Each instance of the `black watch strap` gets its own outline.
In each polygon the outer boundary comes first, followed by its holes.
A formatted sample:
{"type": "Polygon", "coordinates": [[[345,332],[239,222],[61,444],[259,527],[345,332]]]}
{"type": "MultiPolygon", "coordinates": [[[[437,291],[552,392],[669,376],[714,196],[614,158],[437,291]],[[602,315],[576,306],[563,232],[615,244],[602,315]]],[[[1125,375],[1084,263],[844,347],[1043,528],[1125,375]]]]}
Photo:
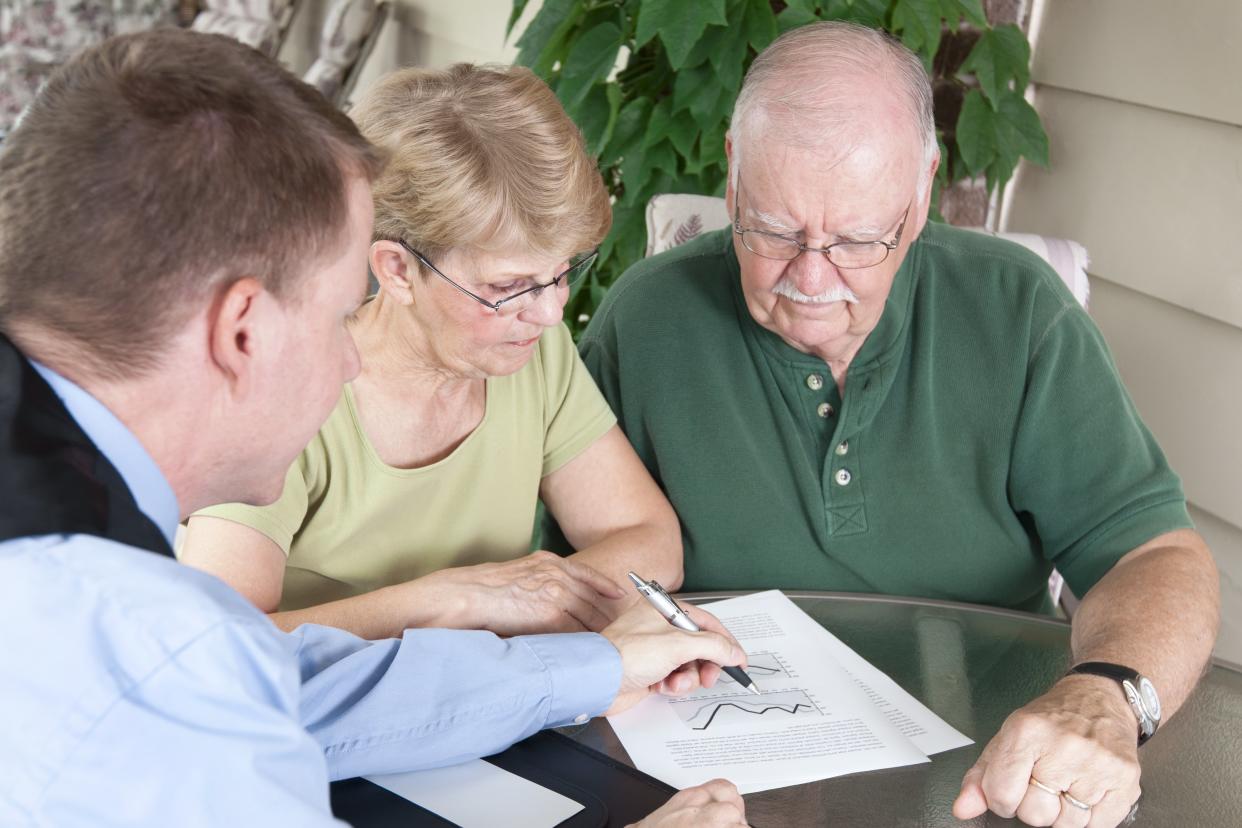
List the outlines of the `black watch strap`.
{"type": "Polygon", "coordinates": [[[1084,662],[1076,665],[1069,670],[1069,674],[1084,674],[1097,675],[1113,679],[1117,681],[1128,680],[1135,683],[1139,680],[1140,674],[1131,668],[1108,662],[1093,661],[1091,662],[1084,662]]]}

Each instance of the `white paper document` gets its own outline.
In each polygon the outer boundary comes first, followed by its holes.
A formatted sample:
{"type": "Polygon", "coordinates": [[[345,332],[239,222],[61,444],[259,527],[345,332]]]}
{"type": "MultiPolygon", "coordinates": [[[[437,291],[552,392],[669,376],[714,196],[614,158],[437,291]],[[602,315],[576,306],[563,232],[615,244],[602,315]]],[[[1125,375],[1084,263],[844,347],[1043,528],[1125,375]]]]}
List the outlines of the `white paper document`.
{"type": "Polygon", "coordinates": [[[491,828],[502,825],[512,828],[552,828],[583,809],[580,803],[482,760],[474,760],[462,764],[430,770],[365,777],[370,781],[464,828],[491,828]]]}
{"type": "Polygon", "coordinates": [[[858,772],[927,762],[927,755],[972,743],[960,734],[822,627],[777,590],[706,604],[748,651],[748,673],[761,691],[760,697],[744,692],[724,674],[715,686],[679,699],[652,697],[609,721],[637,768],[679,789],[722,776],[734,782],[743,794],[858,772]]]}

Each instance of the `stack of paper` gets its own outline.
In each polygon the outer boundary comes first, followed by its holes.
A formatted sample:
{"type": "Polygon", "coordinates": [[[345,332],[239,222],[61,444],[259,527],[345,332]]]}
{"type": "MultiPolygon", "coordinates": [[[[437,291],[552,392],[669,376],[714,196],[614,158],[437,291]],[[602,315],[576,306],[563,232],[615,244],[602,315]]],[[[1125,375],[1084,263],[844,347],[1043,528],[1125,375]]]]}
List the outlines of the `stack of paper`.
{"type": "Polygon", "coordinates": [[[733,781],[743,794],[788,786],[845,774],[926,762],[928,755],[972,743],[812,619],[781,592],[773,590],[706,605],[735,636],[748,653],[748,671],[762,695],[748,694],[723,674],[716,686],[678,699],[653,697],[609,720],[637,768],[681,789],[721,776],[733,781]]]}

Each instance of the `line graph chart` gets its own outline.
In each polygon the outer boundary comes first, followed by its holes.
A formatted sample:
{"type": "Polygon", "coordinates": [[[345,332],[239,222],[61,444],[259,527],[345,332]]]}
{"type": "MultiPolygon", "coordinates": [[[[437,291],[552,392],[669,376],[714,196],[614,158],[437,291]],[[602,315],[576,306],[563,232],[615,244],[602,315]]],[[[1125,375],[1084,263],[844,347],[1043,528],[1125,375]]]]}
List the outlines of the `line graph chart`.
{"type": "MultiPolygon", "coordinates": [[[[757,680],[775,677],[791,677],[790,670],[778,654],[773,652],[758,652],[747,654],[748,665],[746,671],[751,678],[757,680]]],[[[721,689],[727,689],[729,685],[736,685],[735,681],[726,674],[722,673],[717,683],[717,687],[721,689]]]]}
{"type": "Polygon", "coordinates": [[[762,694],[761,698],[749,694],[721,695],[669,701],[670,706],[688,728],[695,731],[726,728],[730,726],[754,724],[756,719],[770,720],[822,716],[823,712],[804,690],[785,690],[762,694]]]}
{"type": "MultiPolygon", "coordinates": [[[[765,688],[765,680],[784,681],[798,677],[797,672],[791,669],[780,655],[774,652],[756,652],[747,654],[748,663],[747,672],[762,692],[765,688]]],[[[713,687],[709,688],[701,688],[688,695],[688,699],[709,698],[719,696],[722,692],[729,693],[735,691],[739,685],[727,674],[721,673],[713,687]]]]}

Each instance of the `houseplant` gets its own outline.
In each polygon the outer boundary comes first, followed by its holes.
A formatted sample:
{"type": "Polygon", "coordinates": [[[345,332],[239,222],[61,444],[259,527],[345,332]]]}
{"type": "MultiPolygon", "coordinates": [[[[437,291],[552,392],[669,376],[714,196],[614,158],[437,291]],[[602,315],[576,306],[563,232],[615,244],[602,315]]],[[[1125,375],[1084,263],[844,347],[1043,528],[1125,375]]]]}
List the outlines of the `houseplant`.
{"type": "MultiPolygon", "coordinates": [[[[565,316],[577,332],[585,323],[614,279],[645,252],[644,209],[652,195],[667,192],[723,194],[726,174],[724,139],[734,101],[752,58],[784,30],[817,20],[849,20],[891,32],[922,58],[932,78],[942,159],[933,194],[933,218],[942,189],[958,181],[980,177],[990,194],[1006,186],[1020,158],[1047,165],[1048,141],[1037,114],[1022,96],[1029,81],[1030,47],[1023,32],[1014,24],[990,25],[979,0],[545,0],[517,37],[518,63],[529,67],[549,83],[581,130],[614,199],[614,223],[593,273],[572,295],[565,316]]],[[[511,35],[529,0],[514,0],[507,33],[511,35]]]]}

